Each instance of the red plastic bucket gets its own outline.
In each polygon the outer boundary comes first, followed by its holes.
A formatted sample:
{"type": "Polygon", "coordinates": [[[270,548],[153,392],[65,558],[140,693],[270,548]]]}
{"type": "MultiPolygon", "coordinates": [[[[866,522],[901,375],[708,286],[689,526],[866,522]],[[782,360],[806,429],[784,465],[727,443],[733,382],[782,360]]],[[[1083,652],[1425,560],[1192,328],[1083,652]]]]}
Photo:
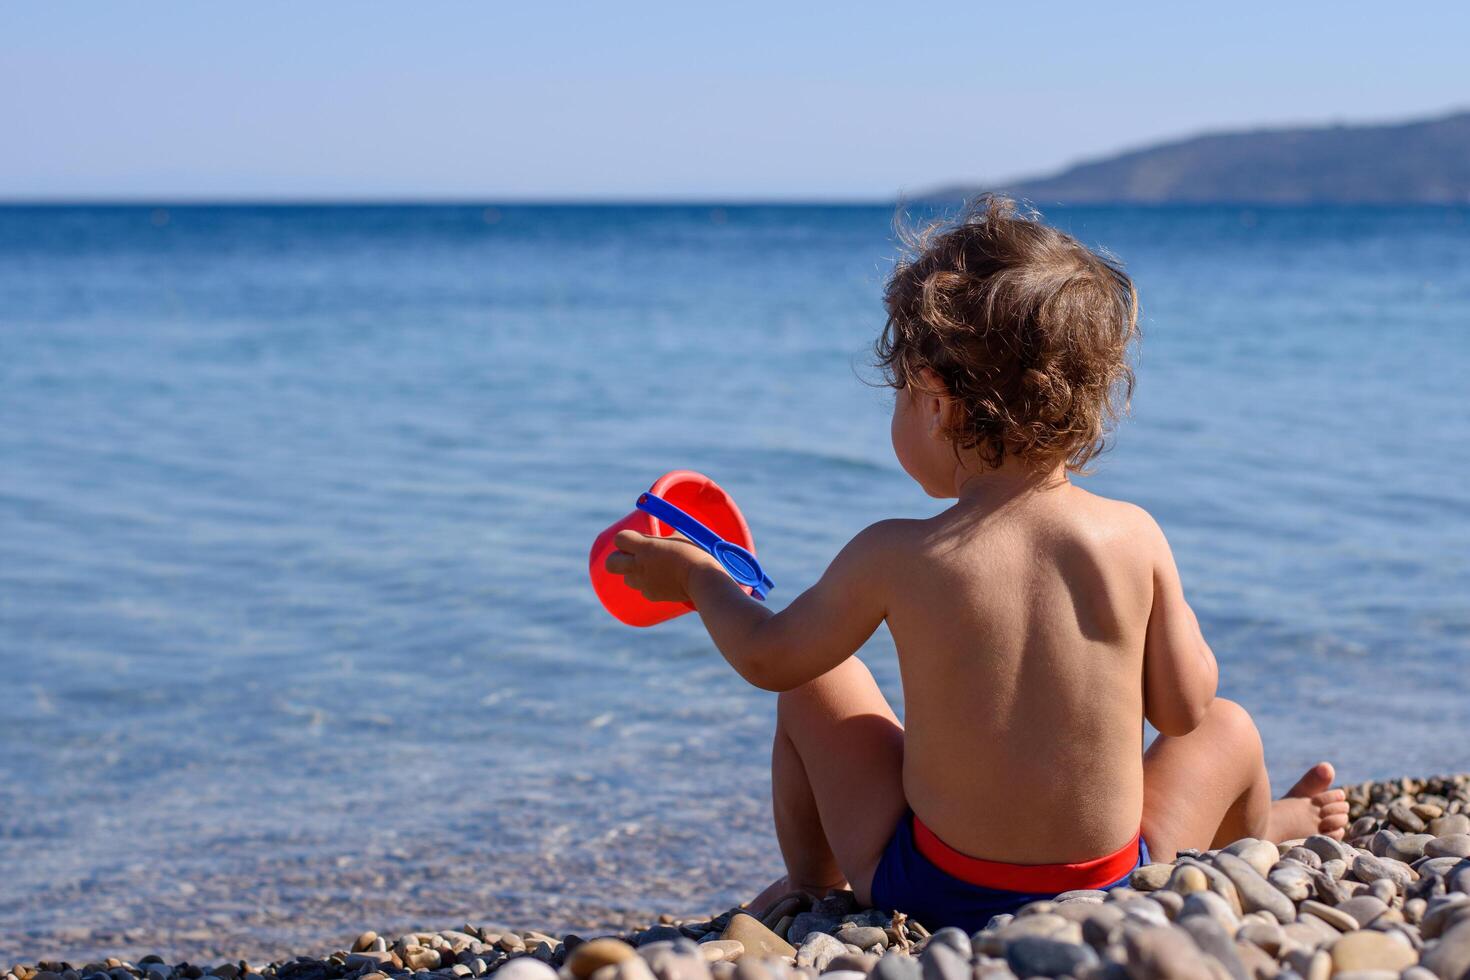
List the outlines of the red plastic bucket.
{"type": "MultiPolygon", "coordinates": [[[[627,529],[654,536],[673,537],[679,533],[650,515],[635,509],[599,534],[593,544],[589,556],[589,573],[594,590],[605,608],[623,623],[644,628],[693,611],[695,607],[690,603],[649,601],[625,583],[622,577],[605,571],[605,561],[615,549],[613,539],[618,532],[627,529]]],[[[664,474],[648,490],[695,517],[721,537],[754,553],[754,541],[746,521],[731,497],[712,479],[694,471],[678,470],[664,474]]]]}

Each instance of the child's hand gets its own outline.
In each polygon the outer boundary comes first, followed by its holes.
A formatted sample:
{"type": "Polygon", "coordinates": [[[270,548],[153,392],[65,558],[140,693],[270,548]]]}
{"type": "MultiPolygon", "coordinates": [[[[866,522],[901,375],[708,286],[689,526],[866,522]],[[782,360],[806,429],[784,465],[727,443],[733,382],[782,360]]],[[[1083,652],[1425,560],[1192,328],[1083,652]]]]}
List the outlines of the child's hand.
{"type": "Polygon", "coordinates": [[[626,583],[651,601],[689,602],[689,580],[693,570],[703,565],[710,565],[724,573],[717,561],[700,548],[683,539],[648,536],[624,529],[614,537],[615,550],[604,563],[608,571],[623,577],[626,583]]]}

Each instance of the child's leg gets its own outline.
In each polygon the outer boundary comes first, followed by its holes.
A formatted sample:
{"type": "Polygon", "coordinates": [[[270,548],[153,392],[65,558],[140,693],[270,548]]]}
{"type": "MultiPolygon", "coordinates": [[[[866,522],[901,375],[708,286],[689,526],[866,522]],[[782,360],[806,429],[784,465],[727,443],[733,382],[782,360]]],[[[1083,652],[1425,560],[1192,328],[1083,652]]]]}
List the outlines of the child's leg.
{"type": "Polygon", "coordinates": [[[1172,861],[1178,850],[1188,848],[1204,850],[1249,836],[1279,841],[1322,833],[1341,839],[1348,819],[1344,792],[1330,788],[1335,773],[1329,763],[1321,763],[1306,772],[1283,800],[1272,801],[1260,736],[1247,711],[1234,702],[1216,698],[1200,727],[1182,737],[1158,737],[1146,752],[1144,767],[1145,795],[1143,833],[1155,861],[1172,861]]]}
{"type": "Polygon", "coordinates": [[[804,891],[817,896],[850,882],[860,900],[865,901],[877,863],[906,807],[902,781],[903,730],[866,666],[854,657],[820,677],[779,697],[772,763],[774,825],[788,873],[749,904],[759,912],[786,892],[804,891]]]}

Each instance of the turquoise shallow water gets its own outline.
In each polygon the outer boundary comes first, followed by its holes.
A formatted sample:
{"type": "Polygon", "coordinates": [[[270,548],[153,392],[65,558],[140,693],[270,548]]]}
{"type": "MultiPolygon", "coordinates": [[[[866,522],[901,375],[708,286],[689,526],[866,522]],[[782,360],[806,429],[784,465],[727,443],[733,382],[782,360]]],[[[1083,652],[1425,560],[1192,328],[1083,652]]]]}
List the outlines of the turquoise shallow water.
{"type": "MultiPolygon", "coordinates": [[[[107,948],[252,953],[332,947],[364,925],[595,924],[654,911],[714,910],[745,896],[778,872],[765,795],[772,699],[730,673],[690,617],[646,632],[620,627],[597,607],[584,578],[587,544],[663,470],[689,466],[716,476],[742,502],[782,604],[866,523],[935,508],[898,470],[887,445],[888,394],[861,383],[895,243],[886,207],[0,208],[0,869],[0,959],[107,948]]],[[[1224,690],[1256,713],[1278,781],[1327,756],[1351,779],[1470,768],[1470,410],[1470,211],[1447,209],[1197,209],[1064,209],[1050,217],[1126,259],[1143,295],[1145,335],[1134,414],[1089,485],[1149,507],[1170,535],[1192,600],[1222,663],[1224,690]]],[[[897,698],[890,643],[880,634],[862,654],[897,698]]]]}

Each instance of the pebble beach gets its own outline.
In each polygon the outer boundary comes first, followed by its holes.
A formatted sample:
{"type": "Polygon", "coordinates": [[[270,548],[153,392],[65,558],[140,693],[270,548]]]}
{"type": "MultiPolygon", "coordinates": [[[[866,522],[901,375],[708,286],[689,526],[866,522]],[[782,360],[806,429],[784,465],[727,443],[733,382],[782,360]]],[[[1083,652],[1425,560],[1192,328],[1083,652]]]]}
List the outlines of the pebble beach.
{"type": "Polygon", "coordinates": [[[667,914],[641,928],[613,934],[562,932],[474,924],[386,936],[367,930],[337,949],[268,962],[234,959],[208,964],[175,962],[155,953],[132,962],[113,957],[71,961],[62,949],[37,962],[12,964],[0,980],[448,980],[494,976],[501,980],[904,980],[1004,980],[1034,977],[1074,977],[1080,980],[1392,980],[1470,980],[1470,774],[1366,783],[1347,788],[1352,820],[1344,842],[1318,836],[1278,844],[1252,839],[1138,868],[1126,888],[1066,893],[996,918],[973,936],[951,927],[932,931],[899,910],[860,909],[851,892],[835,892],[818,901],[791,895],[757,918],[738,907],[708,918],[678,919],[667,914]]]}

